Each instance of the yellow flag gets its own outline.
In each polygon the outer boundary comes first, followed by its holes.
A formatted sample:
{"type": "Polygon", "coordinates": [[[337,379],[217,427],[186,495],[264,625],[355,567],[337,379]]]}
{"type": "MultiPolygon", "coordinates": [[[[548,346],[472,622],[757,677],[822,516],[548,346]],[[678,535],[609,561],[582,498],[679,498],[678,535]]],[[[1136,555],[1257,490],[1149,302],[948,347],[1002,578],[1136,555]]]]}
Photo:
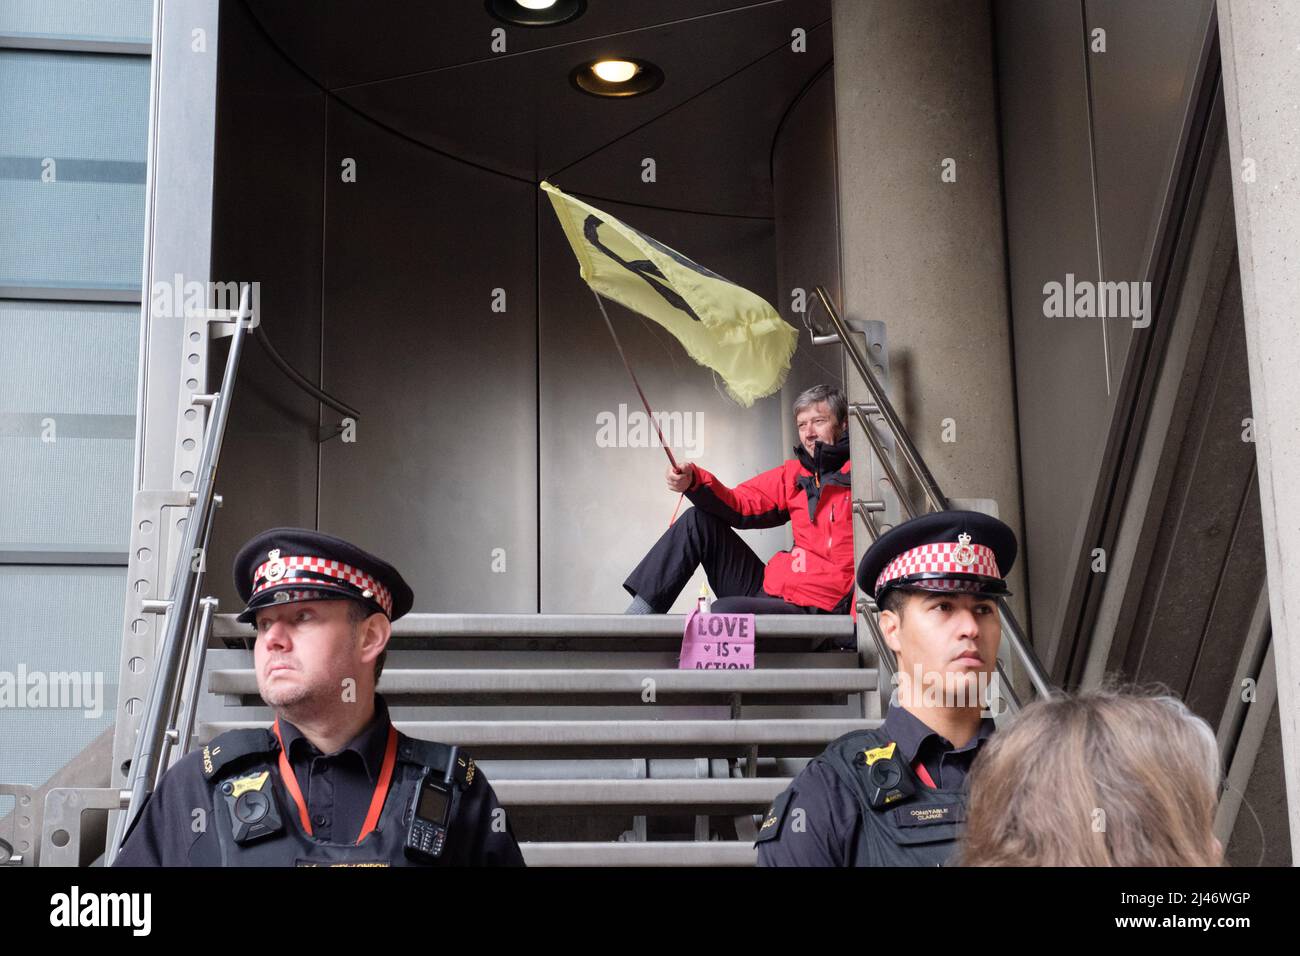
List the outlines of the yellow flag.
{"type": "Polygon", "coordinates": [[[540,186],[548,195],[580,265],[580,274],[593,290],[655,321],[674,335],[696,362],[718,372],[732,398],[746,407],[779,389],[787,374],[799,334],[762,297],[729,281],[604,212],[562,192],[546,181],[540,186]]]}

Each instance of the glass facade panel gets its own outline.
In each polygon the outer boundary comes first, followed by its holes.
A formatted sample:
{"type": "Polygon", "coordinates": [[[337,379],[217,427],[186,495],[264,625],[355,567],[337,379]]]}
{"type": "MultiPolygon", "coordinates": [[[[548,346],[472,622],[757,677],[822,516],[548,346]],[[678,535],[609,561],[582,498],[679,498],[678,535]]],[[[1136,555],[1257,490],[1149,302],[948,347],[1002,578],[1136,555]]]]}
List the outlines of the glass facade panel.
{"type": "Polygon", "coordinates": [[[0,566],[0,678],[9,682],[14,693],[13,706],[4,707],[0,757],[0,782],[41,785],[113,723],[117,700],[118,662],[126,568],[52,568],[33,566],[0,566]]]}
{"type": "Polygon", "coordinates": [[[0,0],[0,34],[61,39],[102,40],[133,42],[149,42],[152,28],[152,0],[0,0]]]}
{"type": "Polygon", "coordinates": [[[0,285],[139,291],[142,272],[149,71],[148,57],[0,49],[0,243],[0,285]]]}

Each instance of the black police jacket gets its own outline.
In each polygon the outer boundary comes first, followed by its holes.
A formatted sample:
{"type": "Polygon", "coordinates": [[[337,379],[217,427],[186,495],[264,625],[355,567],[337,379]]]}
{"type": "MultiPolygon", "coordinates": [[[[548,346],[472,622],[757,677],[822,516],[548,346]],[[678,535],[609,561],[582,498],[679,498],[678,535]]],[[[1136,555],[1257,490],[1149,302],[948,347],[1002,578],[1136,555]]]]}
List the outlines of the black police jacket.
{"type": "Polygon", "coordinates": [[[933,866],[945,864],[954,852],[966,811],[966,789],[933,789],[917,783],[914,794],[879,807],[870,806],[869,768],[861,758],[867,751],[888,746],[893,741],[882,729],[854,731],[833,741],[776,800],[762,822],[756,842],[761,866],[933,866]]]}
{"type": "MultiPolygon", "coordinates": [[[[393,774],[377,825],[360,844],[328,842],[306,834],[301,824],[297,807],[284,786],[278,766],[279,745],[272,731],[265,729],[227,731],[201,750],[189,754],[168,772],[139,815],[115,862],[115,866],[173,866],[418,865],[407,858],[404,849],[416,786],[428,770],[441,783],[451,751],[448,746],[398,735],[393,774]],[[252,791],[273,811],[253,827],[236,819],[232,811],[236,799],[252,791]]],[[[504,813],[487,781],[469,757],[458,755],[454,770],[452,808],[444,850],[435,865],[523,865],[522,856],[504,813]]]]}

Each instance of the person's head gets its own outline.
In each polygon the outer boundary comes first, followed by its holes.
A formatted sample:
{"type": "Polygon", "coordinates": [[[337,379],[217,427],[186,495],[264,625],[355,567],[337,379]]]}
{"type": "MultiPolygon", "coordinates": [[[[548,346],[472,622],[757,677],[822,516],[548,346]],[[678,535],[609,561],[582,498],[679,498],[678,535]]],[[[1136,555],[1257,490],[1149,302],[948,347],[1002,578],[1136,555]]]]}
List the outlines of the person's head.
{"type": "Polygon", "coordinates": [[[237,620],[256,625],[255,662],[259,688],[265,701],[275,709],[315,709],[324,705],[369,699],[382,670],[392,623],[410,610],[415,596],[394,566],[342,539],[308,529],[275,528],[255,536],[240,549],[234,561],[235,588],[247,605],[237,620]]]}
{"type": "Polygon", "coordinates": [[[896,657],[899,703],[911,710],[933,704],[952,707],[976,707],[984,704],[982,696],[995,672],[1001,635],[1001,624],[996,601],[992,596],[958,591],[936,591],[913,589],[891,589],[883,599],[879,621],[881,635],[896,657]]]}
{"type": "Polygon", "coordinates": [[[381,673],[392,626],[385,614],[372,612],[364,604],[351,600],[332,599],[273,604],[256,611],[254,659],[259,691],[264,701],[276,711],[319,713],[342,703],[368,699],[381,673]]]}
{"type": "Polygon", "coordinates": [[[904,522],[881,534],[864,555],[857,573],[858,585],[878,602],[880,634],[897,659],[898,703],[911,711],[936,706],[979,709],[996,669],[1001,632],[998,598],[1008,593],[1004,577],[1015,561],[1017,546],[1013,531],[998,519],[976,512],[953,510],[923,515],[904,522]]]}
{"type": "Polygon", "coordinates": [[[811,455],[814,451],[816,441],[826,444],[833,444],[842,437],[847,427],[848,404],[843,392],[838,386],[823,384],[808,388],[796,398],[793,407],[796,428],[801,446],[811,455]]]}
{"type": "Polygon", "coordinates": [[[1216,866],[1222,864],[1222,847],[1213,833],[1219,778],[1218,750],[1212,728],[1174,697],[1124,693],[1109,689],[1036,701],[1025,708],[1006,729],[998,730],[976,761],[971,775],[966,827],[958,861],[971,866],[1216,866]]]}

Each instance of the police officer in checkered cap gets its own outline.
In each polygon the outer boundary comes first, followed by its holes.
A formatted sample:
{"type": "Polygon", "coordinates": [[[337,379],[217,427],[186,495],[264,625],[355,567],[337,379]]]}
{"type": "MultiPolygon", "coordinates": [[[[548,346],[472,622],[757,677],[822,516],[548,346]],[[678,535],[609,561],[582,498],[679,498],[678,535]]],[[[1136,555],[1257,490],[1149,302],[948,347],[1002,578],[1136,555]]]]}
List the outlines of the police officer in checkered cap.
{"type": "Polygon", "coordinates": [[[342,539],[308,529],[277,528],[259,534],[242,547],[234,562],[235,585],[246,606],[237,619],[255,626],[254,662],[259,693],[277,717],[271,727],[228,731],[182,759],[166,773],[135,822],[114,864],[123,866],[251,865],[523,865],[520,850],[491,786],[470,757],[453,746],[411,738],[394,729],[383,697],[375,693],[394,622],[412,609],[413,593],[398,571],[387,562],[342,539]]]}
{"type": "Polygon", "coordinates": [[[896,695],[880,728],[852,732],[831,743],[779,795],[762,822],[756,843],[760,866],[854,866],[941,865],[952,855],[965,817],[965,781],[974,760],[995,727],[992,719],[983,715],[989,684],[995,674],[1001,632],[998,599],[1008,593],[1005,579],[1018,553],[1014,533],[1001,521],[982,513],[952,510],[922,515],[882,534],[860,560],[857,583],[880,607],[879,627],[898,664],[896,695]]]}

